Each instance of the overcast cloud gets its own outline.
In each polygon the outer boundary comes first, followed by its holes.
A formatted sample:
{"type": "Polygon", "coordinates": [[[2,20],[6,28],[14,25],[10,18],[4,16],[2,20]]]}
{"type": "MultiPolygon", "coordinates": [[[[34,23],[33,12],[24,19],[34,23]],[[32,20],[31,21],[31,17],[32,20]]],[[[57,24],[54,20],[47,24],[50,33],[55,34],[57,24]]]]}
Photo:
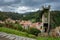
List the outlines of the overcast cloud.
{"type": "Polygon", "coordinates": [[[51,5],[51,10],[60,10],[60,0],[0,0],[0,11],[13,12],[23,13],[27,12],[31,12],[36,11],[40,9],[42,9],[40,8],[44,5],[51,5]]]}

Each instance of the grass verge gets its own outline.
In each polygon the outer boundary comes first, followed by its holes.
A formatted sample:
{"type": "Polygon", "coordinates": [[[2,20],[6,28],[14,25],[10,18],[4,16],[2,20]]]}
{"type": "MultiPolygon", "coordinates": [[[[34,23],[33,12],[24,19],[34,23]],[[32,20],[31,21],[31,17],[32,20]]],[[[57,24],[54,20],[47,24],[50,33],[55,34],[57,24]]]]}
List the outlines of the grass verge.
{"type": "Polygon", "coordinates": [[[23,32],[16,30],[12,29],[3,27],[0,27],[0,32],[6,32],[4,33],[14,34],[20,36],[28,37],[31,38],[35,38],[35,36],[31,34],[25,33],[27,32],[23,32]]]}
{"type": "Polygon", "coordinates": [[[37,40],[60,40],[60,37],[38,37],[37,40]]]}

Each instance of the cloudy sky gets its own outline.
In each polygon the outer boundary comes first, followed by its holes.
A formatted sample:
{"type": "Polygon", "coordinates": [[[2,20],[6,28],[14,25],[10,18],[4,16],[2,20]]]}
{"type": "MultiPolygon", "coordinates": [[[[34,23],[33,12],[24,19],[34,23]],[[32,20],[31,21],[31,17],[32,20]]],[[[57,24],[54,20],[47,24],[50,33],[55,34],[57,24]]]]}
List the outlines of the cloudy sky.
{"type": "Polygon", "coordinates": [[[60,0],[0,0],[0,11],[15,12],[21,13],[30,12],[36,11],[42,8],[43,5],[51,5],[51,10],[60,10],[60,0]]]}

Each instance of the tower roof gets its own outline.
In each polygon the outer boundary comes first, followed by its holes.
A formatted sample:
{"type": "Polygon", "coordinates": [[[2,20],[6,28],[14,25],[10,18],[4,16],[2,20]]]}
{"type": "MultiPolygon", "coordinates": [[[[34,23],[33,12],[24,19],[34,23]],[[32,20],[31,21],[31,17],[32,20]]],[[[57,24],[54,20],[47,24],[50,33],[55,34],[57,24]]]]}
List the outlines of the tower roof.
{"type": "Polygon", "coordinates": [[[43,9],[41,13],[41,18],[42,16],[45,12],[47,13],[50,9],[50,5],[47,7],[42,6],[42,10],[43,9]]]}

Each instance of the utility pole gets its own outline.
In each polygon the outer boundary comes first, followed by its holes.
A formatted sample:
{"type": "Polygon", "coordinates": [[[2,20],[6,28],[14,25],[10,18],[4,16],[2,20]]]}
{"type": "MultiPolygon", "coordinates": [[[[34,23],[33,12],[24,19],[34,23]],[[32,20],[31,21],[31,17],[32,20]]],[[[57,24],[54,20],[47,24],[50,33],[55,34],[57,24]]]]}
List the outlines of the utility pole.
{"type": "Polygon", "coordinates": [[[50,10],[48,13],[48,28],[47,31],[49,35],[50,27],[50,10]]]}
{"type": "Polygon", "coordinates": [[[48,16],[48,29],[47,30],[49,36],[50,28],[50,5],[47,7],[49,7],[48,16]]]}

